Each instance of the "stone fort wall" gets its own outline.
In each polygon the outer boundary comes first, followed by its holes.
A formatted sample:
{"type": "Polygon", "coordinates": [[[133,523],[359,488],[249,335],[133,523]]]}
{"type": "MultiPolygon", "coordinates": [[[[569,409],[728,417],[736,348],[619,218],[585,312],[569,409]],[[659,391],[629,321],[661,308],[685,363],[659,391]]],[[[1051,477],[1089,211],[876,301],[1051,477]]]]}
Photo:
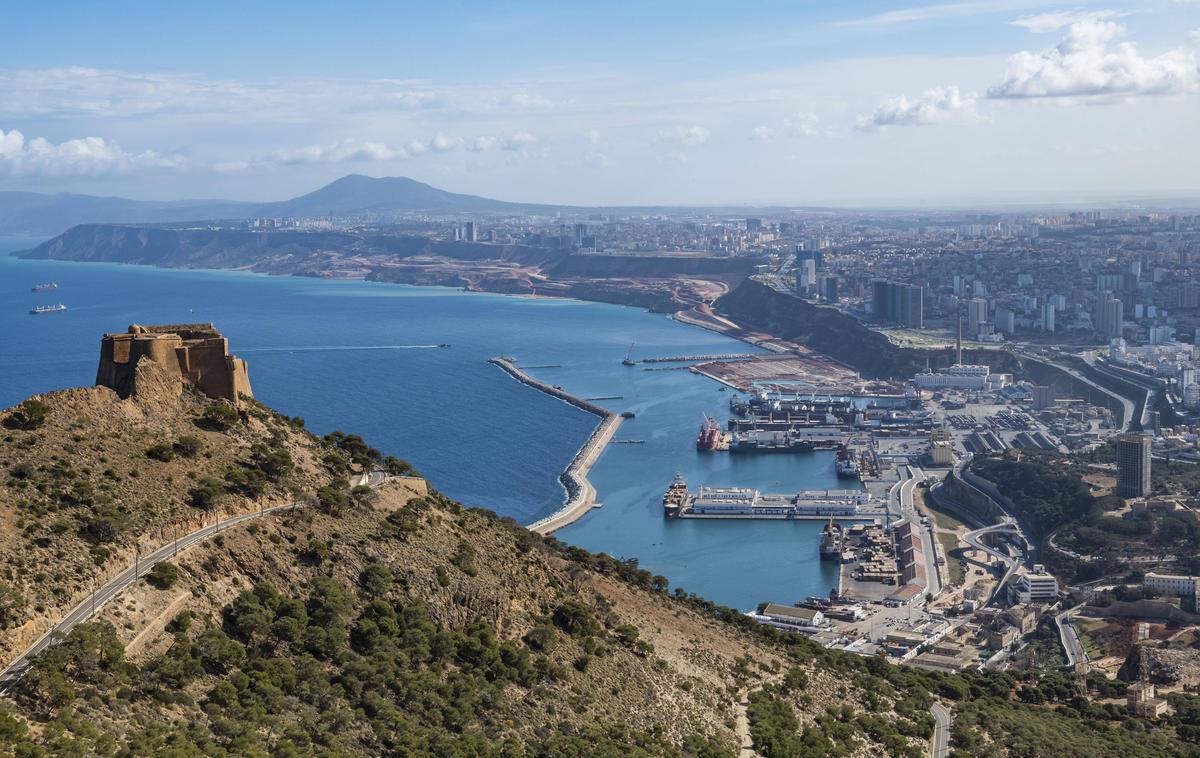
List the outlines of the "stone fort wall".
{"type": "Polygon", "coordinates": [[[106,334],[102,340],[96,385],[110,387],[123,399],[137,394],[137,366],[144,359],[178,374],[209,397],[227,399],[236,405],[240,395],[252,396],[246,362],[229,354],[227,340],[210,324],[175,324],[149,326],[131,325],[125,333],[106,334]]]}

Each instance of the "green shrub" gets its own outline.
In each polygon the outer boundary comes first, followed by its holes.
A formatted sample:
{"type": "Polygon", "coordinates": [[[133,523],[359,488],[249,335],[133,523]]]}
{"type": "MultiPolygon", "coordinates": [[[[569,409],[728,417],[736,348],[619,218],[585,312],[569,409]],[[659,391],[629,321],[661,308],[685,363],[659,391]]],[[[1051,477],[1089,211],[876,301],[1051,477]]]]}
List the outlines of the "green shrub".
{"type": "Polygon", "coordinates": [[[225,491],[224,485],[213,477],[204,477],[190,490],[188,499],[191,506],[207,511],[215,508],[225,491]]]}
{"type": "Polygon", "coordinates": [[[194,458],[203,448],[203,443],[198,437],[191,435],[183,435],[177,439],[173,445],[174,451],[179,455],[186,458],[194,458]]]}
{"type": "Polygon", "coordinates": [[[146,456],[152,459],[164,462],[172,460],[175,456],[175,451],[172,445],[164,443],[159,443],[152,446],[146,450],[146,456]]]}
{"type": "Polygon", "coordinates": [[[224,401],[217,401],[205,407],[197,421],[198,426],[215,431],[225,431],[231,428],[238,422],[239,418],[237,411],[232,405],[224,401]]]}
{"type": "Polygon", "coordinates": [[[42,425],[51,412],[51,407],[43,401],[36,399],[27,399],[10,412],[3,422],[6,428],[29,430],[36,429],[42,425]]]}
{"type": "Polygon", "coordinates": [[[160,590],[167,590],[174,586],[178,580],[180,575],[178,569],[174,564],[163,561],[155,564],[146,575],[146,581],[152,586],[160,590]]]}

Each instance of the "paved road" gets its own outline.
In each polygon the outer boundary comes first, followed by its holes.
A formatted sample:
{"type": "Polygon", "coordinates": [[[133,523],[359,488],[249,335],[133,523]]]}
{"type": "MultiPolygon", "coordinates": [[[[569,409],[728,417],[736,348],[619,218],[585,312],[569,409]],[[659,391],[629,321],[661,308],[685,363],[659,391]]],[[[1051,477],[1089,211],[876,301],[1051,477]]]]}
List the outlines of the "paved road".
{"type": "Polygon", "coordinates": [[[929,528],[921,526],[921,517],[916,511],[913,495],[916,485],[926,478],[925,472],[917,466],[908,465],[907,470],[909,478],[901,483],[899,492],[900,500],[901,516],[907,518],[920,530],[923,552],[926,559],[927,593],[935,597],[940,594],[942,587],[931,524],[929,528]]]}
{"type": "Polygon", "coordinates": [[[930,710],[935,722],[935,729],[929,754],[933,758],[945,758],[949,753],[949,743],[951,719],[951,713],[938,702],[934,702],[930,710]]]}
{"type": "Polygon", "coordinates": [[[991,597],[985,605],[989,605],[1004,588],[1013,575],[1020,566],[1020,562],[1003,552],[986,545],[983,540],[984,535],[995,532],[1006,531],[1016,534],[1020,534],[1019,527],[1011,521],[1007,521],[969,532],[960,538],[972,547],[1002,561],[1006,567],[1006,571],[994,589],[991,597]]]}
{"type": "Polygon", "coordinates": [[[238,516],[204,527],[137,559],[136,564],[130,566],[100,587],[88,598],[74,608],[22,655],[0,673],[0,694],[5,693],[25,672],[33,659],[55,641],[56,635],[65,636],[77,625],[86,621],[108,601],[120,593],[142,576],[156,563],[171,557],[181,551],[216,534],[223,529],[273,513],[296,508],[296,502],[238,516]]]}
{"type": "Polygon", "coordinates": [[[1055,616],[1055,623],[1058,630],[1061,642],[1068,661],[1068,666],[1073,670],[1078,663],[1088,663],[1088,657],[1080,642],[1078,634],[1071,619],[1072,614],[1080,608],[1082,604],[1066,610],[1055,616]]]}

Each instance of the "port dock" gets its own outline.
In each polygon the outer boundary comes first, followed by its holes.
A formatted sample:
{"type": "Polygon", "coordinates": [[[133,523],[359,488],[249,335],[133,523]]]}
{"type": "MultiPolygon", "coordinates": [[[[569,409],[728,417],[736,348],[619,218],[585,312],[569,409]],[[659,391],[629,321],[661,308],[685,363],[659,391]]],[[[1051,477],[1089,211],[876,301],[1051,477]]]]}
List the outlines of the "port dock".
{"type": "Polygon", "coordinates": [[[535,379],[516,366],[512,360],[504,357],[493,357],[487,361],[499,367],[519,382],[538,390],[580,409],[600,417],[601,421],[580,449],[560,478],[567,496],[562,507],[550,515],[526,526],[530,530],[544,535],[549,534],[578,520],[593,507],[598,507],[595,490],[588,478],[588,473],[611,441],[623,419],[621,415],[609,411],[589,401],[535,379]]]}
{"type": "Polygon", "coordinates": [[[688,490],[683,477],[677,477],[663,497],[664,516],[671,518],[804,520],[861,521],[883,518],[885,509],[866,490],[854,489],[802,491],[791,494],[767,494],[751,488],[702,486],[694,493],[688,490]]]}

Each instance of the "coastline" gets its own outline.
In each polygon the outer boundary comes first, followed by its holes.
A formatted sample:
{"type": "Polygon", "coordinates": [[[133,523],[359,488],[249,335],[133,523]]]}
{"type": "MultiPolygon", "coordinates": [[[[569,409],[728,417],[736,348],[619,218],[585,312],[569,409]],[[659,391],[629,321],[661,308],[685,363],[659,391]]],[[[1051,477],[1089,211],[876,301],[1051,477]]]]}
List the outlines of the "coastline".
{"type": "Polygon", "coordinates": [[[596,490],[588,478],[591,467],[596,463],[613,438],[623,419],[619,414],[613,413],[595,404],[537,380],[517,367],[511,360],[503,357],[492,357],[488,362],[497,366],[518,381],[587,412],[598,416],[602,419],[559,478],[567,494],[566,502],[557,510],[525,527],[544,536],[575,522],[592,509],[600,505],[596,500],[596,490]]]}

